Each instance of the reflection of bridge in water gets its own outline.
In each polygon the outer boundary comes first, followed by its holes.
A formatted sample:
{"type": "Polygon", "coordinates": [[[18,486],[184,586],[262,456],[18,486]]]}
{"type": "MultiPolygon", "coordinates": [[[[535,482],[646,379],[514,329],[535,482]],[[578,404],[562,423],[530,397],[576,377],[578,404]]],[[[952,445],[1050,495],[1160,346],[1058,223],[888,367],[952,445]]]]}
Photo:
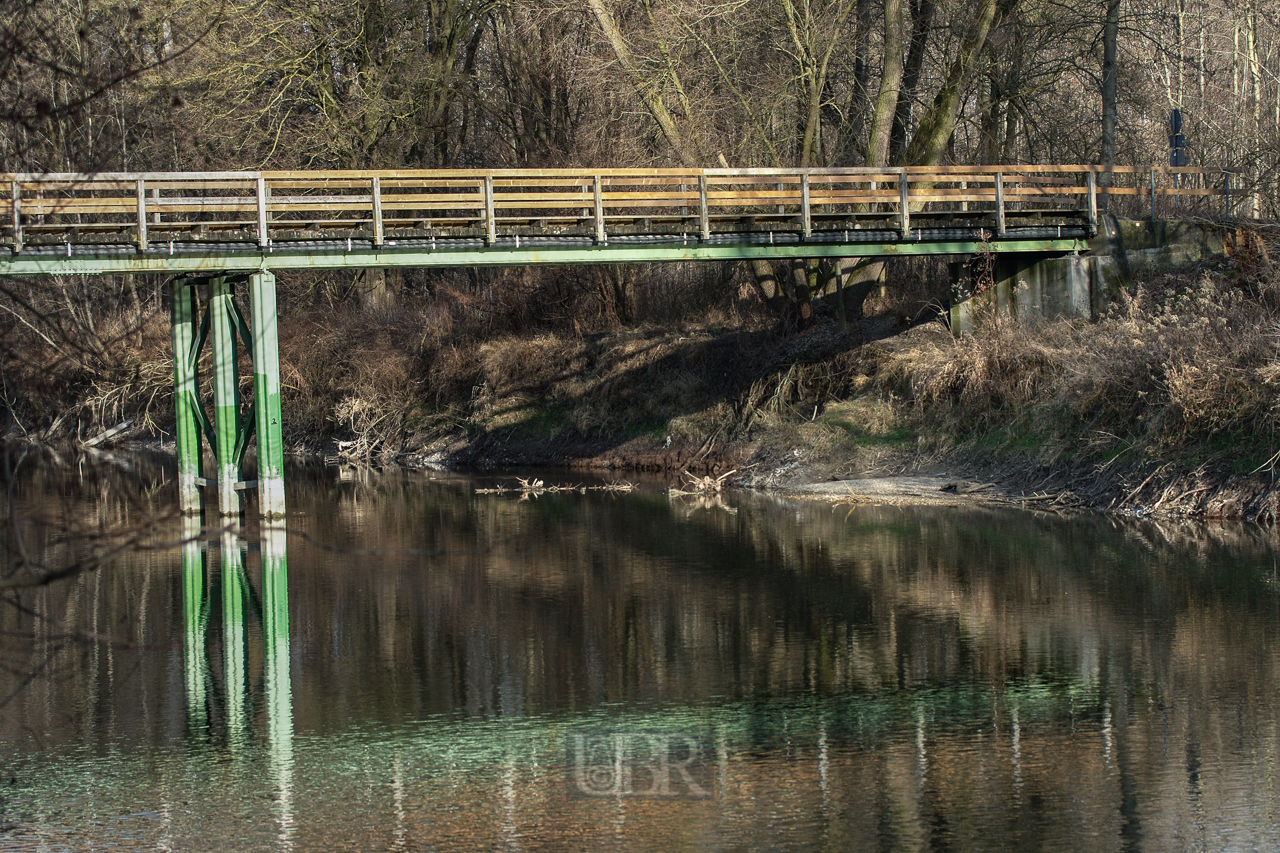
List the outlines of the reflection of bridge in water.
{"type": "Polygon", "coordinates": [[[229,528],[222,529],[218,542],[220,555],[219,574],[223,677],[221,703],[211,696],[213,677],[207,651],[214,646],[209,637],[213,592],[208,562],[211,542],[202,541],[200,520],[187,515],[183,520],[182,575],[184,626],[184,670],[188,731],[211,733],[216,704],[221,704],[227,744],[232,751],[248,749],[253,737],[250,660],[260,658],[248,649],[247,609],[260,612],[262,645],[262,706],[265,718],[268,765],[275,778],[277,820],[282,846],[287,847],[293,828],[293,713],[288,598],[286,535],[284,527],[263,526],[259,538],[261,589],[255,595],[246,572],[248,544],[229,528]]]}
{"type": "MultiPolygon", "coordinates": [[[[200,512],[200,486],[216,486],[221,514],[239,514],[243,491],[256,487],[262,516],[284,514],[275,270],[804,259],[989,254],[1038,258],[1087,253],[1099,227],[1099,209],[1115,197],[1156,206],[1172,197],[1195,206],[1230,191],[1220,170],[1049,165],[1012,166],[791,169],[482,170],[60,174],[0,176],[0,196],[7,195],[9,255],[0,257],[0,276],[127,273],[171,275],[180,502],[184,513],[200,512]],[[253,416],[242,417],[237,366],[237,337],[250,352],[254,373],[253,416]],[[213,416],[206,415],[198,394],[197,360],[207,340],[212,348],[213,416]],[[256,432],[258,469],[255,481],[241,476],[245,450],[256,432]],[[213,450],[218,475],[204,477],[201,436],[213,450]],[[236,288],[248,289],[249,319],[237,304],[236,288]]],[[[840,300],[844,270],[833,262],[835,296],[840,300]]]]}

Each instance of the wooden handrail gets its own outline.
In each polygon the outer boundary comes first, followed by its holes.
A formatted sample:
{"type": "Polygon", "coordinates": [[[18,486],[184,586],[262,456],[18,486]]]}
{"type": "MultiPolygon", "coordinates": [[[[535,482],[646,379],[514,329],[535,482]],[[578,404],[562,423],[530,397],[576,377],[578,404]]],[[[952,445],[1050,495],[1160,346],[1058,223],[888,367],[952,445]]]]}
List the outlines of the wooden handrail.
{"type": "Polygon", "coordinates": [[[910,240],[913,216],[945,215],[965,221],[990,221],[997,234],[1006,232],[1009,216],[1069,216],[1096,226],[1097,196],[1178,196],[1193,198],[1225,194],[1225,186],[1155,186],[1155,176],[1223,176],[1223,170],[1206,168],[1023,164],[1019,165],[806,168],[411,170],[374,170],[0,174],[0,198],[8,196],[6,229],[14,252],[43,235],[59,234],[69,243],[85,234],[126,233],[141,248],[200,230],[246,235],[266,248],[276,239],[301,239],[299,233],[342,231],[366,235],[378,247],[402,234],[417,235],[444,227],[471,229],[493,244],[503,229],[521,228],[534,221],[579,222],[598,243],[608,242],[608,228],[626,220],[639,229],[659,218],[666,233],[676,224],[705,242],[725,219],[766,220],[780,228],[793,227],[804,240],[819,231],[878,219],[910,240]]]}

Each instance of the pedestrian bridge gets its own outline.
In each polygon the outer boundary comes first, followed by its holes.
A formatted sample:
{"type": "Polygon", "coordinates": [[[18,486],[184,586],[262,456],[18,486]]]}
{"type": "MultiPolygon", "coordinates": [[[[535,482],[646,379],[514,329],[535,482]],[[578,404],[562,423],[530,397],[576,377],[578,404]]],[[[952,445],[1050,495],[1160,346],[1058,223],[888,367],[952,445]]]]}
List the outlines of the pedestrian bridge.
{"type": "Polygon", "coordinates": [[[244,492],[256,487],[263,517],[281,517],[285,512],[275,276],[281,270],[752,260],[978,254],[1039,257],[1086,252],[1099,227],[1099,207],[1160,208],[1175,200],[1184,211],[1218,204],[1211,196],[1230,196],[1229,173],[1210,169],[1022,165],[882,168],[347,171],[47,174],[0,174],[7,252],[0,248],[0,276],[127,273],[170,275],[180,505],[185,514],[202,511],[201,487],[216,487],[220,514],[240,514],[244,492]],[[247,348],[254,371],[252,407],[242,406],[236,352],[247,348]],[[207,341],[211,344],[212,418],[201,401],[200,356],[207,341]],[[241,476],[245,450],[256,432],[257,479],[241,476]],[[203,440],[216,460],[217,476],[204,477],[203,440]],[[248,320],[236,290],[248,290],[248,320]]]}
{"type": "Polygon", "coordinates": [[[993,252],[1079,252],[1096,231],[1100,198],[1149,196],[1152,209],[1176,196],[1183,203],[1228,191],[1221,170],[1044,165],[1040,166],[770,169],[488,170],[25,174],[0,176],[0,192],[8,193],[7,255],[0,254],[0,275],[120,272],[178,274],[273,270],[846,257],[993,252]]]}

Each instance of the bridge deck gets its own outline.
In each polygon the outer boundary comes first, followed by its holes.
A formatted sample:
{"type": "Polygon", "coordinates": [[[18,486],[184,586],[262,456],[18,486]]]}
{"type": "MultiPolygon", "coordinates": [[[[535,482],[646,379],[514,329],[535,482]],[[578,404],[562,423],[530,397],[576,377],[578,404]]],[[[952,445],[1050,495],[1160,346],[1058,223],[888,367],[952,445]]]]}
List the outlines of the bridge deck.
{"type": "Polygon", "coordinates": [[[8,257],[0,256],[0,274],[25,275],[65,272],[164,271],[602,262],[770,257],[969,253],[984,246],[995,251],[1069,251],[1096,232],[1098,195],[1219,195],[1214,170],[1044,166],[793,169],[468,170],[53,174],[0,176],[0,196],[6,197],[8,257]],[[1165,184],[1176,174],[1182,186],[1157,186],[1157,174],[1165,184]]]}

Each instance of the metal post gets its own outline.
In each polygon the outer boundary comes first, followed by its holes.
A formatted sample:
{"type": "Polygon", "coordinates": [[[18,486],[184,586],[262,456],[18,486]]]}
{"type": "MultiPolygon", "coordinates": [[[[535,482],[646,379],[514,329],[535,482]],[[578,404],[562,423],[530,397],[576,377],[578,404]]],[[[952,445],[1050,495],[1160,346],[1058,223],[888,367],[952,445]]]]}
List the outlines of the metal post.
{"type": "Polygon", "coordinates": [[[602,192],[602,180],[600,174],[595,174],[593,179],[594,219],[596,232],[595,237],[596,242],[602,245],[607,243],[607,235],[605,229],[602,192]]]}
{"type": "Polygon", "coordinates": [[[23,247],[23,238],[21,218],[21,184],[15,179],[11,184],[11,193],[14,245],[14,253],[21,252],[23,247]]]}
{"type": "Polygon", "coordinates": [[[144,179],[137,179],[136,184],[137,228],[137,243],[139,251],[146,251],[148,245],[146,211],[146,196],[145,183],[144,179]]]}
{"type": "Polygon", "coordinates": [[[1092,231],[1096,233],[1098,224],[1097,183],[1096,173],[1090,170],[1087,174],[1087,194],[1089,223],[1092,231]]]}
{"type": "Polygon", "coordinates": [[[205,663],[207,611],[204,595],[206,586],[205,557],[199,538],[201,527],[199,519],[186,516],[182,522],[182,543],[181,547],[183,595],[184,633],[184,668],[188,730],[196,731],[207,727],[207,669],[205,663]]]}
{"type": "Polygon", "coordinates": [[[284,492],[282,423],[281,412],[276,291],[274,274],[264,271],[250,276],[251,329],[254,378],[254,405],[256,421],[259,512],[265,518],[283,517],[286,509],[284,492]]]}
{"type": "Polygon", "coordinates": [[[699,183],[699,206],[700,240],[707,241],[710,237],[708,196],[707,180],[704,173],[698,177],[699,183]]]}
{"type": "Polygon", "coordinates": [[[1151,222],[1154,227],[1156,220],[1155,182],[1155,170],[1153,167],[1150,171],[1150,194],[1151,216],[1151,222]]]}
{"type": "Polygon", "coordinates": [[[907,173],[905,169],[900,169],[898,177],[900,200],[900,223],[902,238],[907,240],[910,235],[909,192],[909,183],[907,177],[907,173]]]}
{"type": "Polygon", "coordinates": [[[267,190],[265,179],[260,176],[256,179],[256,192],[258,228],[258,243],[261,248],[267,248],[269,241],[267,210],[267,190]]]}
{"type": "Polygon", "coordinates": [[[996,201],[997,234],[1002,237],[1006,234],[1005,204],[1003,178],[1002,173],[997,172],[994,176],[994,182],[996,201]]]}
{"type": "Polygon", "coordinates": [[[217,479],[220,512],[223,516],[240,514],[243,509],[241,494],[236,488],[240,480],[239,449],[241,427],[239,413],[240,404],[235,333],[234,285],[224,276],[211,281],[209,307],[213,362],[215,449],[218,464],[217,479]]]}
{"type": "Polygon", "coordinates": [[[374,246],[382,246],[384,241],[384,230],[380,178],[375,176],[372,180],[372,211],[374,231],[374,246]]]}
{"type": "Polygon", "coordinates": [[[805,240],[809,240],[812,235],[812,225],[810,203],[810,175],[806,173],[801,175],[801,203],[803,236],[805,240]]]}
{"type": "Polygon", "coordinates": [[[228,739],[236,746],[248,736],[248,729],[246,644],[244,610],[246,581],[244,575],[244,556],[237,536],[231,530],[224,530],[221,537],[221,581],[224,659],[224,683],[228,739]]]}
{"type": "Polygon", "coordinates": [[[187,280],[179,278],[171,281],[171,336],[174,365],[175,439],[178,469],[179,508],[183,514],[199,514],[202,509],[199,482],[203,477],[200,428],[197,411],[199,407],[196,370],[199,348],[197,329],[199,314],[196,289],[187,280]]]}
{"type": "Polygon", "coordinates": [[[486,230],[486,244],[491,245],[496,242],[496,220],[494,200],[494,188],[492,174],[483,178],[482,190],[484,199],[486,230]]]}

